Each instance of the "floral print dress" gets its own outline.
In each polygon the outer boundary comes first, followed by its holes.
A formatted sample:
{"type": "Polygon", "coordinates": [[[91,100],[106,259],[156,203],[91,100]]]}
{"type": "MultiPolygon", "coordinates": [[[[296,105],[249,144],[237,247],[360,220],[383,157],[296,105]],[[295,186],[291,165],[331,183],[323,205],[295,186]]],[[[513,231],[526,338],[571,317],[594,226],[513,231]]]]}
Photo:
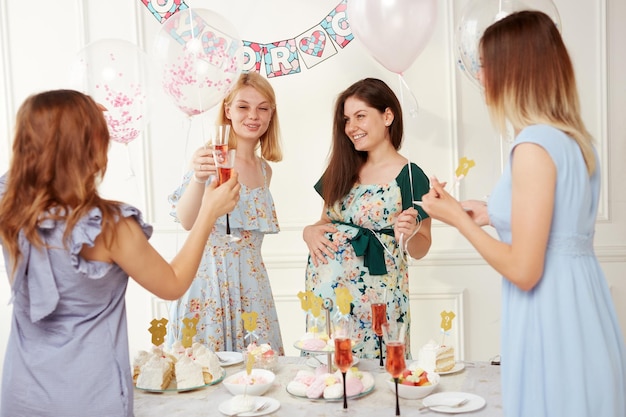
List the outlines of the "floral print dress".
{"type": "MultiPolygon", "coordinates": [[[[230,242],[225,235],[225,215],[219,218],[207,242],[197,274],[191,286],[184,296],[170,304],[170,316],[168,325],[167,344],[171,346],[174,341],[182,339],[183,318],[198,319],[194,341],[202,343],[216,351],[243,351],[250,342],[255,340],[259,343],[269,343],[276,353],[284,356],[284,351],[277,314],[268,275],[262,258],[261,249],[265,234],[279,233],[279,228],[274,203],[266,180],[262,187],[251,189],[241,184],[240,199],[235,208],[229,215],[232,234],[242,238],[237,242],[230,242]],[[251,336],[244,328],[242,313],[258,313],[257,328],[251,336]]],[[[175,206],[189,183],[193,171],[185,175],[183,183],[170,197],[170,202],[175,206]]],[[[267,162],[262,161],[262,171],[266,179],[267,162]]],[[[171,214],[176,217],[175,210],[171,214]]]]}
{"type": "MultiPolygon", "coordinates": [[[[354,349],[358,356],[368,358],[377,358],[379,353],[378,339],[372,329],[371,306],[371,298],[381,290],[386,290],[387,320],[407,323],[406,353],[410,355],[409,275],[407,261],[392,232],[394,223],[404,207],[410,206],[406,193],[410,198],[421,199],[422,195],[428,192],[429,182],[422,170],[416,164],[411,164],[412,188],[403,192],[401,184],[410,184],[408,179],[409,171],[406,165],[394,181],[386,184],[356,184],[342,202],[328,208],[326,214],[335,224],[337,231],[326,236],[339,246],[334,258],[327,258],[328,264],[319,262],[316,268],[309,257],[306,272],[306,290],[311,291],[318,296],[335,300],[335,288],[342,286],[348,288],[352,296],[351,313],[357,328],[355,337],[359,340],[354,349]],[[362,229],[368,229],[375,232],[371,239],[377,239],[383,246],[384,264],[387,272],[382,275],[373,275],[367,265],[364,256],[357,256],[351,240],[357,236],[362,229]],[[389,234],[379,231],[386,229],[389,234]]],[[[424,220],[428,215],[418,207],[419,217],[424,220]]]]}

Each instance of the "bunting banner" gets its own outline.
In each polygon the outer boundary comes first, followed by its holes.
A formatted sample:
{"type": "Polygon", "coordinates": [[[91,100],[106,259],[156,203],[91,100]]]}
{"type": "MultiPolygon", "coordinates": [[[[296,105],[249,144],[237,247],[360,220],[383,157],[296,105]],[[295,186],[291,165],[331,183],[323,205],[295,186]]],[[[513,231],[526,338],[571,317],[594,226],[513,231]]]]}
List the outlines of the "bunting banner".
{"type": "MultiPolygon", "coordinates": [[[[338,48],[345,48],[354,38],[347,16],[347,0],[341,0],[321,21],[293,38],[266,43],[262,43],[243,39],[244,55],[243,71],[251,71],[260,72],[264,69],[265,75],[269,78],[300,73],[303,67],[310,69],[338,53],[338,48]]],[[[140,0],[145,7],[160,23],[164,23],[169,17],[178,12],[190,8],[183,0],[140,0]]]]}

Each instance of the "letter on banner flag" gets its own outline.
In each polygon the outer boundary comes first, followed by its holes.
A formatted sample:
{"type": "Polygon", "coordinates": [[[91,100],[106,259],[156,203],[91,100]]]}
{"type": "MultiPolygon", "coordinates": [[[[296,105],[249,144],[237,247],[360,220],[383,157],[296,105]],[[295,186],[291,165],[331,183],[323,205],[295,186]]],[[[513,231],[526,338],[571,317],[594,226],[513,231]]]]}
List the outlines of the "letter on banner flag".
{"type": "Polygon", "coordinates": [[[142,2],[159,22],[162,23],[178,11],[187,9],[188,7],[183,0],[141,0],[142,2]]]}
{"type": "Polygon", "coordinates": [[[349,25],[346,13],[347,7],[347,0],[343,0],[336,8],[332,10],[326,18],[320,23],[322,27],[339,47],[343,48],[353,40],[354,36],[349,25]]]}
{"type": "Polygon", "coordinates": [[[243,41],[243,50],[244,58],[242,71],[251,71],[260,72],[262,60],[262,57],[265,52],[263,45],[255,42],[247,41],[243,41]]]}
{"type": "Polygon", "coordinates": [[[295,39],[290,39],[267,44],[265,46],[265,64],[267,76],[269,78],[297,73],[301,71],[300,65],[298,57],[295,39]]]}

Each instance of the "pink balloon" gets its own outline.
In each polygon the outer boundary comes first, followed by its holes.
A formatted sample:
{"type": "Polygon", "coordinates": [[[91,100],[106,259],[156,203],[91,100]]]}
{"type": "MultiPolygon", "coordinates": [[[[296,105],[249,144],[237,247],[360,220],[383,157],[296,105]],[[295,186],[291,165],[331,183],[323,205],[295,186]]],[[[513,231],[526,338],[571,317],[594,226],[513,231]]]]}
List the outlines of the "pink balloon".
{"type": "Polygon", "coordinates": [[[240,39],[234,26],[222,16],[212,10],[187,8],[173,15],[164,22],[154,41],[153,55],[159,67],[161,85],[166,93],[171,97],[178,108],[190,117],[205,112],[221,101],[233,87],[242,70],[244,57],[243,52],[243,43],[240,39]]]}
{"type": "Polygon", "coordinates": [[[436,0],[349,0],[347,8],[349,23],[356,38],[363,43],[373,57],[386,68],[395,73],[401,74],[410,67],[426,46],[434,30],[437,11],[436,0]]]}

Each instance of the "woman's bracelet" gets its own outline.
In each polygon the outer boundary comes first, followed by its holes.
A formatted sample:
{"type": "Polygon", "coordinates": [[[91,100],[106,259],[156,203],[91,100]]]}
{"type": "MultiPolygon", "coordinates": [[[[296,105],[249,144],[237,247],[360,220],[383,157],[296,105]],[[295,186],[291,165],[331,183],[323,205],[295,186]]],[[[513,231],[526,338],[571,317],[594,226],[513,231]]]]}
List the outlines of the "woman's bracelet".
{"type": "Polygon", "coordinates": [[[197,183],[206,185],[206,181],[201,180],[196,177],[195,172],[192,177],[193,181],[195,181],[197,183]]]}

